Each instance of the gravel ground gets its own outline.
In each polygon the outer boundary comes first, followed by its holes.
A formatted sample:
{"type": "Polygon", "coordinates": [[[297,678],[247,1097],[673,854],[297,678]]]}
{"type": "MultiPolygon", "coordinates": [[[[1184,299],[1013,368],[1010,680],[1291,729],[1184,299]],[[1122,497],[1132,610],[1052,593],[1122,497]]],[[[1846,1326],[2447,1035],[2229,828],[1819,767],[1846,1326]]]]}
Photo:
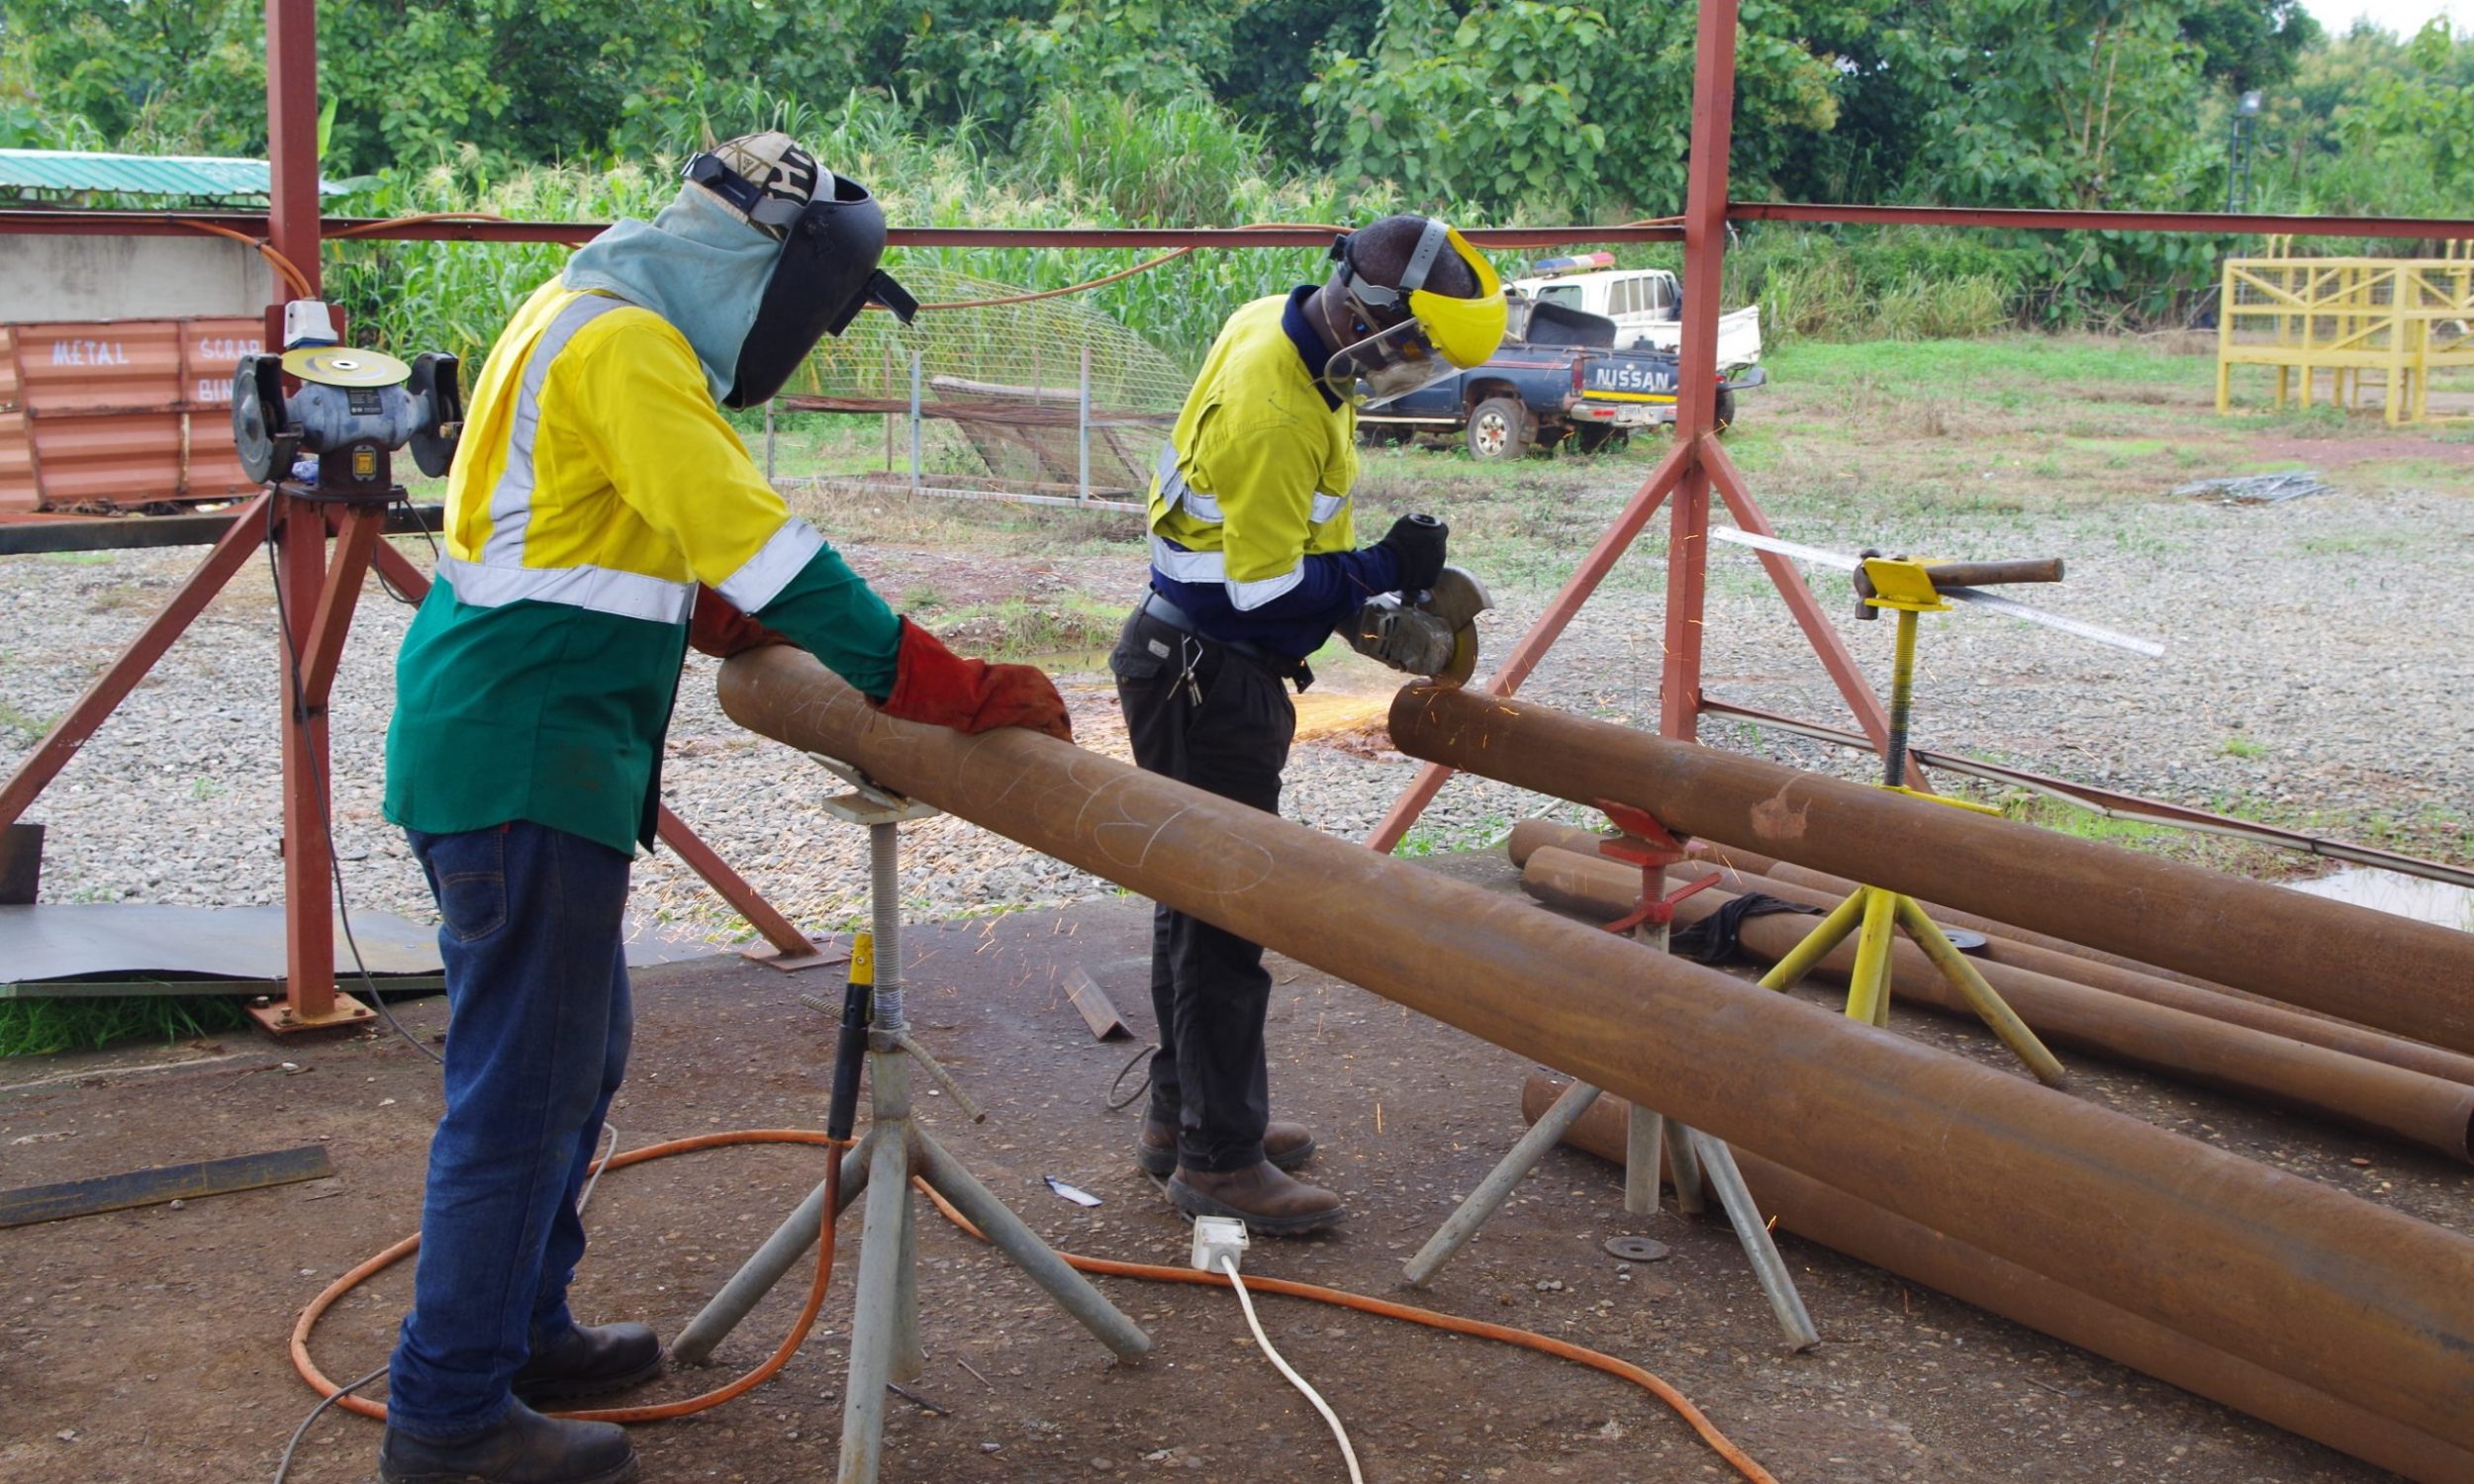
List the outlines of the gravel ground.
{"type": "MultiPolygon", "coordinates": [[[[1926,619],[1917,740],[2118,788],[2363,832],[2398,819],[2461,853],[2474,731],[2465,637],[2474,590],[2474,505],[2462,497],[2374,488],[2239,509],[2164,498],[2056,509],[1904,511],[1899,537],[1952,556],[2067,555],[2071,581],[2037,602],[2167,643],[2168,657],[2152,662],[2000,618],[1962,613],[1926,619]]],[[[222,597],[28,814],[49,826],[43,898],[238,905],[279,899],[278,675],[267,573],[254,564],[222,597]]],[[[819,929],[853,921],[864,899],[863,840],[816,809],[831,780],[719,715],[711,663],[698,657],[684,683],[666,778],[671,804],[794,918],[819,929]]],[[[0,596],[13,619],[0,645],[0,767],[13,765],[189,572],[195,551],[0,558],[0,596]]],[[[335,831],[351,905],[430,919],[427,888],[378,805],[393,655],[409,614],[371,586],[333,696],[335,831]]],[[[1660,544],[1654,533],[1574,623],[1524,693],[1544,702],[1627,722],[1654,718],[1661,638],[1660,544]]],[[[1704,687],[1714,696],[1844,725],[1847,714],[1749,552],[1722,548],[1711,562],[1704,687]]],[[[1380,743],[1384,675],[1349,660],[1317,690],[1339,734],[1301,742],[1289,767],[1286,814],[1327,832],[1364,836],[1413,771],[1380,743]]],[[[907,881],[921,913],[937,917],[1092,899],[1115,887],[953,820],[911,829],[907,881]]],[[[949,552],[858,546],[852,560],[887,593],[960,567],[1030,601],[1074,590],[1104,600],[1133,591],[1140,556],[1085,544],[1070,560],[969,562],[949,552]]],[[[1546,801],[1467,778],[1446,788],[1410,848],[1481,844],[1546,801]]],[[[639,903],[670,931],[728,939],[743,930],[664,852],[638,865],[639,903]]],[[[1881,539],[1877,504],[1807,496],[1775,502],[1769,513],[1788,536],[1846,549],[1881,539]]],[[[1104,671],[1062,675],[1085,745],[1126,756],[1104,671]]],[[[1707,739],[1859,775],[1856,756],[1715,722],[1707,739]]],[[[1620,505],[1638,471],[1619,465],[1558,510],[1584,539],[1620,505]]],[[[1506,593],[1485,626],[1488,653],[1500,655],[1547,603],[1544,586],[1506,593]]],[[[1841,625],[1885,692],[1892,624],[1841,625]]],[[[1836,573],[1815,578],[1834,615],[1849,604],[1836,573]]]]}

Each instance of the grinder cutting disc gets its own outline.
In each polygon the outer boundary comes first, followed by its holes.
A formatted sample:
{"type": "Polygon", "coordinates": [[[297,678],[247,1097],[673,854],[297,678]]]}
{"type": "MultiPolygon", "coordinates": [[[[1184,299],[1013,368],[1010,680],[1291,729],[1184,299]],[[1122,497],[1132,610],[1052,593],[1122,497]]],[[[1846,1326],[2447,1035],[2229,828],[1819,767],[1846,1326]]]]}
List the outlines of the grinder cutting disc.
{"type": "Polygon", "coordinates": [[[1490,596],[1480,582],[1465,569],[1447,565],[1431,590],[1420,598],[1417,606],[1449,623],[1453,632],[1453,652],[1450,662],[1432,678],[1439,683],[1456,686],[1465,684],[1473,677],[1477,659],[1476,616],[1491,605],[1490,596]]]}
{"type": "Polygon", "coordinates": [[[375,388],[402,384],[411,376],[411,368],[402,361],[378,351],[342,346],[302,347],[283,353],[283,370],[303,382],[350,388],[375,388]]]}
{"type": "Polygon", "coordinates": [[[1473,677],[1478,655],[1477,638],[1475,621],[1464,625],[1455,632],[1453,657],[1446,668],[1434,678],[1439,682],[1456,687],[1464,685],[1473,677]]]}

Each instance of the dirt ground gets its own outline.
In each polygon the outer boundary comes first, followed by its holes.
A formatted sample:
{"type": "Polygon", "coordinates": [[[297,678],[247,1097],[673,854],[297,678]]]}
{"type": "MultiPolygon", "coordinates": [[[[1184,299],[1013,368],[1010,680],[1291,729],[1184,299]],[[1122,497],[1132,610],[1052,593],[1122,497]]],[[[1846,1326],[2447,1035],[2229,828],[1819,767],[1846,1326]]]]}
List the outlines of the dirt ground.
{"type": "MultiPolygon", "coordinates": [[[[323,1141],[334,1179],[0,1232],[0,1479],[163,1484],[265,1479],[312,1399],[284,1354],[293,1316],[332,1277],[411,1229],[438,1091],[431,1065],[389,1035],[271,1047],[248,1039],[14,1067],[0,1097],[0,1166],[10,1187],[323,1141]]],[[[2363,1481],[2379,1471],[1792,1237],[1780,1241],[1825,1344],[1789,1356],[1729,1232],[1715,1220],[1625,1217],[1613,1169],[1559,1151],[1431,1290],[1425,1303],[1600,1347],[1663,1374],[1782,1481],[2363,1481]],[[1619,1264],[1600,1244],[1630,1232],[1672,1244],[1667,1261],[1619,1264]]],[[[927,1373],[911,1388],[943,1412],[894,1402],[887,1480],[1290,1480],[1344,1476],[1327,1433],[1256,1351],[1226,1292],[1101,1280],[1158,1344],[1146,1365],[1118,1366],[1003,1260],[927,1214],[920,1246],[927,1373]]],[[[1137,1115],[1105,1111],[1109,1083],[1142,1041],[1094,1043],[1059,987],[1065,970],[1084,967],[1146,1031],[1147,904],[1131,899],[912,930],[905,944],[914,1024],[992,1115],[975,1128],[939,1095],[923,1099],[934,1133],[1055,1244],[1078,1252],[1180,1262],[1187,1227],[1127,1157],[1137,1115]],[[1052,1174],[1100,1196],[1088,1211],[1048,1193],[1052,1174]]],[[[1310,1121],[1322,1145],[1312,1170],[1350,1200],[1349,1221],[1321,1239],[1257,1242],[1249,1269],[1396,1297],[1399,1266],[1517,1134],[1522,1060],[1276,957],[1273,1087],[1280,1112],[1310,1121]]],[[[1729,1477],[1727,1468],[1648,1394],[1554,1358],[1296,1300],[1263,1300],[1273,1338],[1346,1418],[1370,1481],[1680,1481],[1729,1477]]],[[[613,1115],[621,1148],[727,1128],[820,1126],[831,1023],[793,996],[832,990],[830,972],[792,978],[724,957],[641,972],[633,1069],[613,1115]]],[[[614,1173],[594,1197],[579,1311],[676,1330],[818,1176],[813,1150],[702,1153],[614,1173]]],[[[857,1222],[842,1225],[844,1263],[814,1337],[779,1379],[716,1412],[636,1432],[648,1481],[824,1478],[835,1460],[857,1222]]],[[[2077,1060],[2081,1095],[2450,1225],[2466,1225],[2461,1166],[2077,1060]]],[[[330,1374],[354,1377],[382,1362],[411,1278],[398,1267],[338,1304],[314,1342],[330,1374]]],[[[377,1426],[331,1413],[309,1432],[291,1478],[317,1484],[372,1478],[377,1426]]],[[[735,1373],[771,1349],[799,1298],[786,1283],[715,1356],[735,1373]]],[[[1906,1032],[2000,1066],[1981,1032],[1901,1014],[1906,1032]]],[[[1428,863],[1507,890],[1513,874],[1498,855],[1428,863]]],[[[671,1398],[715,1384],[718,1370],[666,1377],[643,1394],[671,1398]]],[[[441,1031],[441,1000],[401,1007],[416,1035],[441,1031]]]]}

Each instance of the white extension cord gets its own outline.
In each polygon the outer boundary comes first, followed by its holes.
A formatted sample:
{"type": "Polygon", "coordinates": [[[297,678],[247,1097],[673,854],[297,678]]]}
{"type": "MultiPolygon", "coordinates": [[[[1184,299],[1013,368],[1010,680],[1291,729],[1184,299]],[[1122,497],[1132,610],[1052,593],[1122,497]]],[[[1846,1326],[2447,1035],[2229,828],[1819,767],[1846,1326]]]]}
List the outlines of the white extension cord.
{"type": "MultiPolygon", "coordinates": [[[[1322,1396],[1293,1369],[1271,1343],[1261,1325],[1239,1271],[1237,1254],[1245,1246],[1242,1225],[1233,1247],[1213,1244],[1218,1267],[1230,1280],[1255,1341],[1274,1366],[1318,1412],[1336,1438],[1347,1466],[1351,1484],[1365,1484],[1360,1465],[1341,1421],[1322,1396]]],[[[1205,1247],[1197,1222],[1197,1252],[1205,1247]]]]}

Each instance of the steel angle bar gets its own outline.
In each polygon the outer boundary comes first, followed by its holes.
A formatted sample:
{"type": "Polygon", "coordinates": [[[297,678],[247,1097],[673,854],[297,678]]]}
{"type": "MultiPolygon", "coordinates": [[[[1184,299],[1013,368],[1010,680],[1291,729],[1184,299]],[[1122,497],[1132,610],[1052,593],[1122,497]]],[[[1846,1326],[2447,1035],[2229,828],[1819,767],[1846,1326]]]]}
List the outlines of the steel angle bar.
{"type": "MultiPolygon", "coordinates": [[[[2464,1446],[2474,1429],[2474,1242],[2335,1190],[1688,964],[1659,959],[1609,935],[1022,728],[964,735],[888,718],[807,654],[776,646],[725,663],[717,689],[726,714],[757,732],[860,766],[884,785],[1619,1095],[1634,1097],[1739,1148],[1835,1180],[1854,1194],[2329,1393],[2464,1446]],[[1658,1024],[1659,1036],[1610,1035],[1610,1027],[1658,1024]]],[[[1467,705],[1525,711],[1518,701],[1470,694],[1467,705]]],[[[1404,692],[1411,712],[1433,693],[1404,692]]]]}
{"type": "Polygon", "coordinates": [[[1964,910],[2459,1051],[2474,1053],[2474,935],[1695,745],[1689,745],[1509,699],[1420,685],[1403,689],[1390,710],[1390,736],[1403,753],[1584,804],[1609,797],[1645,808],[1670,828],[1964,910]]]}
{"type": "MultiPolygon", "coordinates": [[[[892,228],[887,236],[894,247],[1009,248],[1327,248],[1334,232],[1321,227],[1048,229],[892,228]]],[[[500,221],[477,217],[409,221],[308,217],[330,240],[437,240],[482,243],[554,243],[580,245],[608,228],[606,223],[500,221]]],[[[0,234],[197,235],[196,222],[256,236],[268,233],[265,215],[228,212],[146,212],[17,209],[0,211],[0,234]]],[[[1681,240],[1683,229],[1668,222],[1612,226],[1570,225],[1465,229],[1474,245],[1499,250],[1599,242],[1654,242],[1681,240]]]]}
{"type": "Polygon", "coordinates": [[[2018,230],[2139,231],[2210,234],[2388,237],[2434,240],[2474,238],[2474,219],[2392,218],[2174,212],[1915,207],[1799,203],[1730,203],[1726,214],[1731,222],[1772,221],[1853,224],[1919,225],[2018,230]]]}
{"type": "Polygon", "coordinates": [[[192,1199],[333,1176],[334,1172],[324,1145],[310,1145],[285,1150],[0,1191],[0,1228],[16,1227],[179,1200],[192,1199]]]}

